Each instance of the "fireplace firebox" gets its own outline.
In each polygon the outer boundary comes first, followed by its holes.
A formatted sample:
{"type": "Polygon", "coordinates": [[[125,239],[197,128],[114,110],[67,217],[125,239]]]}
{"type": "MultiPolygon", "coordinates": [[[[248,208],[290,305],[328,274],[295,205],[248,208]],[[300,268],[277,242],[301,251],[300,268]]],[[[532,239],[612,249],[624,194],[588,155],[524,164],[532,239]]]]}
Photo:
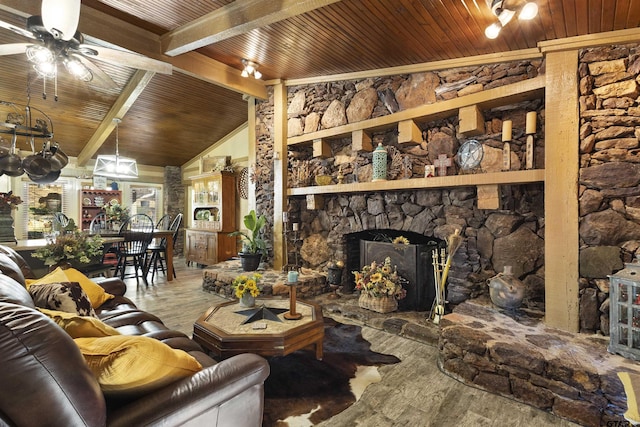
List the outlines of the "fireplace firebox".
{"type": "MultiPolygon", "coordinates": [[[[346,235],[347,251],[347,265],[348,271],[355,271],[360,270],[362,266],[369,264],[374,260],[381,264],[387,256],[391,259],[391,264],[396,266],[398,273],[409,282],[405,286],[407,292],[407,297],[399,301],[398,308],[402,311],[430,311],[435,295],[435,288],[433,274],[432,251],[437,248],[446,247],[446,243],[440,239],[429,237],[416,233],[393,230],[370,230],[346,235]],[[392,239],[402,235],[410,241],[409,245],[391,243],[392,239]]],[[[353,274],[348,279],[347,288],[354,289],[355,285],[353,274]]]]}

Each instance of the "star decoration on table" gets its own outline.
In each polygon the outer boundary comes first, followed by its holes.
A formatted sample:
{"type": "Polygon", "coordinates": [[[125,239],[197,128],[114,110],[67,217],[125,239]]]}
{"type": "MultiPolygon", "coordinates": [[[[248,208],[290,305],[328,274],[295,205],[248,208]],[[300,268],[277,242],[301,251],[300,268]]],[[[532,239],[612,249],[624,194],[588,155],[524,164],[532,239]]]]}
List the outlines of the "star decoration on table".
{"type": "Polygon", "coordinates": [[[277,316],[280,314],[289,311],[288,309],[274,308],[269,308],[263,304],[260,306],[255,308],[244,310],[234,312],[240,314],[247,316],[247,319],[240,324],[248,324],[260,320],[270,320],[279,322],[283,321],[277,316]]]}

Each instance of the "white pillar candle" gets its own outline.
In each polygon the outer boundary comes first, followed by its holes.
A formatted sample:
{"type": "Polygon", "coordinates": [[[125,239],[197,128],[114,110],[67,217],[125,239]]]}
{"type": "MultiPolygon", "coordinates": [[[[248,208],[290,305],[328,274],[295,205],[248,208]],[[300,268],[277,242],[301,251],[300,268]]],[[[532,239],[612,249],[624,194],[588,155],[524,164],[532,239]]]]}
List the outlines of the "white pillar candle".
{"type": "Polygon", "coordinates": [[[528,112],[526,115],[526,134],[535,134],[536,132],[536,124],[537,112],[533,111],[532,112],[528,112]]]}
{"type": "Polygon", "coordinates": [[[502,133],[502,141],[511,141],[512,137],[512,121],[510,120],[505,120],[504,122],[503,120],[502,133]]]}
{"type": "Polygon", "coordinates": [[[284,223],[288,222],[289,218],[288,212],[286,211],[285,210],[282,214],[282,220],[284,223]]]}
{"type": "Polygon", "coordinates": [[[293,223],[292,226],[292,230],[294,231],[298,231],[299,228],[297,227],[299,227],[298,223],[293,223]]]}

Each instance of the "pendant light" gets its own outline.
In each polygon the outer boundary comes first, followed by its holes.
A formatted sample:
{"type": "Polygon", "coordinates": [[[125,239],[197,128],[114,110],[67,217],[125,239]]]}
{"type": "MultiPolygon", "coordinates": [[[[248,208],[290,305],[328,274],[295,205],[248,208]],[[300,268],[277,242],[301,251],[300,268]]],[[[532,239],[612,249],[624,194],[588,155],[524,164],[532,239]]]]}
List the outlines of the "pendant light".
{"type": "Polygon", "coordinates": [[[96,175],[116,178],[127,179],[138,178],[137,161],[134,159],[119,156],[119,145],[118,130],[121,119],[118,118],[114,119],[116,131],[116,146],[115,155],[98,155],[94,168],[93,174],[96,175]]]}

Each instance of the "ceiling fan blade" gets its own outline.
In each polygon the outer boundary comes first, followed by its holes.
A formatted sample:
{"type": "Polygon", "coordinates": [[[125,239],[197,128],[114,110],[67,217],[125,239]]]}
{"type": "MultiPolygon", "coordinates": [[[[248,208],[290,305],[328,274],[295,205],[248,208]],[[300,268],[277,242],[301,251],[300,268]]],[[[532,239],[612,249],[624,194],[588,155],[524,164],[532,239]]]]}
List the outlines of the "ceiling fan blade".
{"type": "Polygon", "coordinates": [[[93,75],[93,79],[90,83],[94,83],[98,86],[108,89],[119,89],[119,86],[113,80],[109,75],[108,75],[101,69],[90,60],[78,54],[70,54],[73,58],[80,61],[90,70],[93,75]]]}
{"type": "Polygon", "coordinates": [[[10,55],[17,54],[24,54],[27,47],[31,45],[30,43],[13,43],[9,44],[4,44],[0,45],[0,56],[10,55]]]}
{"type": "Polygon", "coordinates": [[[16,26],[12,24],[0,20],[0,28],[4,28],[30,39],[37,39],[37,37],[31,32],[22,28],[16,26]]]}
{"type": "Polygon", "coordinates": [[[98,52],[97,59],[116,65],[127,66],[133,68],[157,72],[163,74],[172,74],[172,65],[166,62],[153,59],[137,54],[95,45],[88,45],[84,44],[79,46],[81,50],[85,48],[94,50],[98,52]]]}

